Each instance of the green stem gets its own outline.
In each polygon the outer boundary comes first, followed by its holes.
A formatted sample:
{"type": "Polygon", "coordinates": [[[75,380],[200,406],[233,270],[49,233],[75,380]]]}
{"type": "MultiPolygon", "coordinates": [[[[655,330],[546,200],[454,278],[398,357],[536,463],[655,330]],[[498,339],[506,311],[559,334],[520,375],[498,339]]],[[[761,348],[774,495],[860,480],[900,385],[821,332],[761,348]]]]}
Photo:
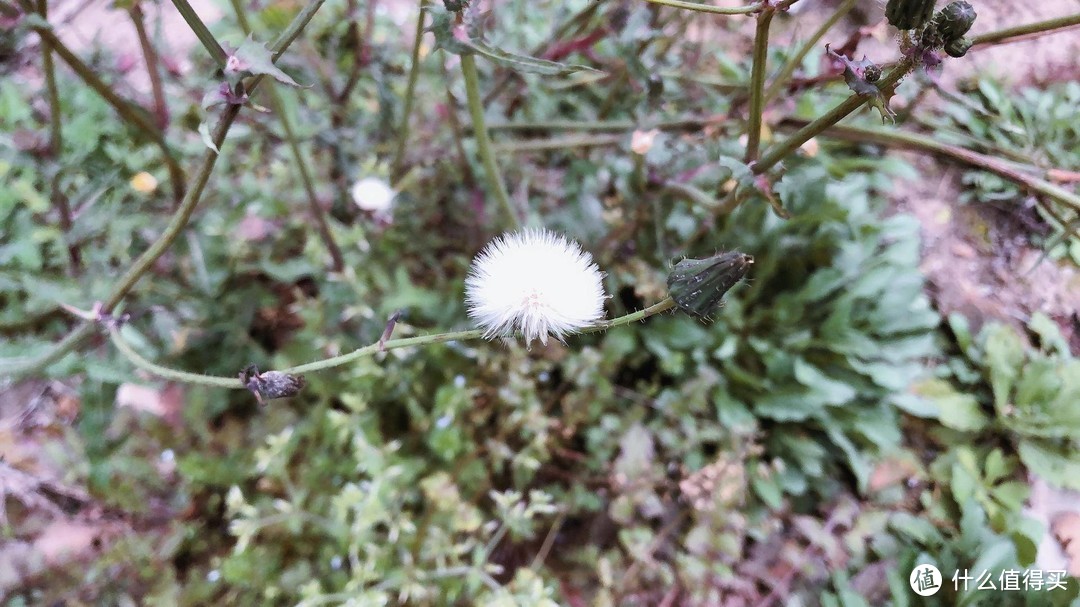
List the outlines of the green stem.
{"type": "Polygon", "coordinates": [[[273,110],[278,116],[287,142],[299,171],[302,183],[306,193],[310,212],[316,224],[316,228],[331,257],[332,267],[335,272],[341,272],[345,266],[344,257],[332,234],[325,211],[319,203],[317,195],[311,175],[288,116],[278,87],[272,83],[268,90],[273,110]]]}
{"type": "MultiPolygon", "coordinates": [[[[366,346],[346,354],[314,362],[278,370],[282,373],[295,375],[320,371],[341,366],[384,351],[410,347],[426,346],[456,341],[482,339],[486,330],[475,329],[463,331],[441,333],[407,338],[394,339],[366,346]]],[[[185,383],[232,389],[245,389],[237,377],[205,375],[176,370],[158,365],[139,355],[122,337],[118,329],[110,327],[110,337],[120,352],[138,367],[166,379],[185,383]]],[[[675,305],[671,297],[667,298],[642,310],[607,321],[603,321],[581,330],[580,335],[599,332],[641,321],[649,317],[672,309],[675,305]]]]}
{"type": "MultiPolygon", "coordinates": [[[[344,257],[332,234],[324,209],[320,205],[311,175],[292,126],[279,88],[271,83],[268,90],[273,110],[278,117],[285,135],[286,142],[294,158],[307,198],[310,212],[315,222],[316,229],[331,257],[332,267],[335,272],[341,272],[345,266],[344,257]]],[[[240,0],[230,0],[240,26],[244,34],[251,34],[251,29],[240,0]]]]}
{"type": "Polygon", "coordinates": [[[748,164],[758,157],[762,124],[762,116],[764,109],[764,87],[768,49],[769,28],[776,10],[767,8],[758,15],[752,57],[752,67],[750,85],[749,114],[745,160],[748,164]]]}
{"type": "Polygon", "coordinates": [[[995,31],[971,37],[975,46],[999,44],[1013,41],[1012,39],[1074,26],[1080,25],[1080,14],[1075,14],[995,31]]]}
{"type": "Polygon", "coordinates": [[[159,129],[166,130],[169,120],[169,114],[159,67],[158,55],[150,39],[145,26],[144,14],[139,3],[135,2],[129,10],[144,57],[154,102],[154,109],[159,129]]]}
{"type": "MultiPolygon", "coordinates": [[[[63,154],[62,115],[59,93],[56,81],[55,68],[51,46],[44,40],[42,44],[43,60],[43,69],[45,77],[50,117],[50,149],[54,159],[59,158],[63,154]]],[[[59,214],[60,227],[66,238],[70,238],[72,219],[69,201],[61,190],[60,183],[63,172],[62,167],[58,162],[56,172],[51,181],[51,199],[56,206],[59,214]]],[[[81,255],[77,244],[72,241],[67,246],[72,272],[78,274],[81,268],[81,255]]],[[[38,0],[38,11],[43,19],[47,19],[47,0],[38,0]]]]}
{"type": "MultiPolygon", "coordinates": [[[[828,130],[824,136],[851,141],[876,144],[930,153],[951,158],[997,175],[1031,191],[1046,196],[1080,212],[1080,197],[1066,189],[1015,168],[999,159],[957,146],[942,143],[925,135],[848,126],[837,126],[828,130]]],[[[787,123],[799,124],[804,121],[790,120],[787,123]]]]}
{"type": "Polygon", "coordinates": [[[409,72],[401,120],[398,130],[398,139],[396,151],[391,166],[391,175],[395,181],[399,178],[402,170],[402,164],[407,147],[410,123],[413,106],[415,91],[419,75],[420,51],[424,30],[425,12],[424,8],[426,0],[419,0],[419,12],[417,18],[411,55],[409,72]]]}
{"type": "Polygon", "coordinates": [[[228,55],[192,7],[187,0],[172,0],[175,7],[189,27],[209,53],[215,62],[220,66],[224,66],[228,55]]]}
{"type": "Polygon", "coordinates": [[[833,13],[803,44],[795,54],[791,55],[770,84],[763,97],[766,103],[773,99],[787,82],[802,63],[806,56],[817,44],[824,35],[841,19],[852,10],[859,0],[844,0],[833,13]]]}
{"type": "Polygon", "coordinates": [[[174,381],[192,384],[233,389],[242,389],[246,387],[240,382],[239,377],[212,376],[185,372],[158,365],[141,356],[121,335],[119,329],[115,327],[109,327],[109,334],[112,343],[123,355],[137,367],[163,378],[174,381]]]}
{"type": "Polygon", "coordinates": [[[735,207],[733,196],[727,196],[723,201],[719,201],[715,198],[704,191],[688,183],[668,182],[662,188],[667,192],[682,197],[692,202],[712,211],[715,216],[723,215],[731,212],[735,207]]]}
{"type": "MultiPolygon", "coordinates": [[[[115,284],[101,309],[103,313],[110,313],[152,265],[171,245],[186,225],[197,205],[219,154],[207,148],[198,171],[174,215],[159,238],[143,253],[115,284]]],[[[44,369],[78,347],[94,333],[95,325],[91,322],[83,322],[52,348],[36,358],[4,361],[0,374],[20,378],[44,369]]],[[[326,0],[311,0],[271,45],[274,61],[278,58],[299,34],[326,0]]],[[[230,105],[223,112],[211,135],[212,140],[216,147],[220,148],[230,127],[240,111],[240,105],[230,105]]],[[[253,91],[260,81],[261,77],[255,77],[248,90],[253,91]]]]}
{"type": "Polygon", "coordinates": [[[751,14],[761,9],[765,6],[766,2],[758,2],[747,6],[727,8],[689,2],[678,0],[647,0],[645,2],[677,8],[709,13],[727,15],[740,15],[751,14]]]}
{"type": "MultiPolygon", "coordinates": [[[[867,97],[854,93],[849,97],[826,113],[802,127],[782,141],[769,148],[758,162],[754,163],[751,168],[755,174],[762,174],[780,162],[812,137],[821,133],[864,105],[868,101],[867,97]]],[[[913,69],[915,63],[909,58],[900,63],[887,75],[882,78],[878,86],[879,90],[888,91],[913,69]]]]}
{"type": "Polygon", "coordinates": [[[485,170],[489,188],[501,206],[511,227],[516,230],[522,227],[510,200],[493,152],[489,135],[485,124],[484,111],[479,90],[479,79],[474,54],[462,54],[460,58],[468,105],[473,125],[473,132],[476,142],[477,150],[485,170]]]}

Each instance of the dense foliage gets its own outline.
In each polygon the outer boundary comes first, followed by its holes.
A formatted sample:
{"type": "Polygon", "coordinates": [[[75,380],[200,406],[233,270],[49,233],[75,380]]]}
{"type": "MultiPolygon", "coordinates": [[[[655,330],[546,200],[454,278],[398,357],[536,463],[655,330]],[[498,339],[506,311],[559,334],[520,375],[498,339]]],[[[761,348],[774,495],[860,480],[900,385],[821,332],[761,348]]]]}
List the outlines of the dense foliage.
{"type": "MultiPolygon", "coordinates": [[[[806,604],[841,605],[914,604],[907,577],[915,563],[934,563],[944,572],[1031,567],[1047,529],[1024,514],[1031,478],[1080,491],[1080,365],[1054,321],[1036,313],[1019,326],[990,322],[974,335],[962,316],[941,317],[924,293],[918,221],[888,207],[889,196],[916,176],[907,161],[880,146],[811,141],[764,181],[741,161],[743,123],[714,117],[745,113],[750,56],[717,43],[735,21],[708,22],[708,35],[689,35],[703,15],[651,5],[584,1],[505,4],[456,35],[451,14],[432,6],[411,117],[404,118],[412,27],[377,12],[368,32],[355,3],[328,2],[279,63],[278,101],[268,114],[245,108],[222,148],[191,225],[125,301],[123,336],[142,356],[170,367],[230,378],[250,364],[275,370],[374,344],[399,309],[396,338],[467,328],[462,286],[471,257],[502,228],[472,141],[457,52],[478,54],[495,145],[513,203],[528,219],[584,243],[605,273],[610,318],[664,299],[668,271],[680,258],[736,249],[754,257],[752,270],[708,323],[680,313],[532,349],[510,338],[395,349],[307,377],[298,396],[259,406],[249,392],[181,384],[164,415],[117,406],[122,385],[159,384],[101,339],[41,374],[76,387],[80,414],[38,435],[42,455],[124,525],[92,560],[29,580],[11,592],[12,605],[71,599],[104,604],[460,604],[507,605],[806,604]],[[291,140],[298,141],[346,265],[334,272],[312,221],[291,140]],[[349,187],[367,176],[393,181],[398,192],[390,215],[356,207],[349,187]],[[734,188],[753,192],[732,211],[723,201],[734,188]],[[391,162],[401,135],[409,137],[401,172],[391,162]]],[[[46,350],[72,323],[62,304],[84,307],[107,298],[112,281],[159,236],[175,205],[162,152],[68,71],[59,69],[64,149],[50,153],[45,110],[19,76],[0,80],[0,333],[0,357],[29,357],[46,350]],[[75,222],[61,230],[52,201],[68,199],[75,222]]],[[[985,107],[948,105],[925,119],[978,151],[1038,148],[1051,165],[1077,168],[1075,123],[1062,114],[1077,92],[1012,94],[985,82],[978,91],[1009,122],[987,119],[985,107]]],[[[224,73],[196,47],[190,75],[169,79],[172,151],[190,168],[204,155],[224,73]]],[[[794,116],[814,118],[850,91],[835,80],[774,103],[794,116]]],[[[291,3],[259,4],[247,12],[257,41],[271,40],[298,11],[291,3]]],[[[1080,586],[1074,578],[1066,591],[1003,594],[1002,604],[1075,604],[1080,586]]],[[[969,196],[1015,202],[1018,189],[973,171],[969,196]]],[[[261,57],[233,16],[212,26],[217,38],[261,57]]],[[[981,602],[986,593],[953,590],[948,578],[939,604],[981,602]]],[[[117,88],[125,88],[104,48],[91,64],[117,88]]],[[[799,67],[809,75],[826,68],[816,50],[799,67]]],[[[1069,263],[1062,234],[1049,263],[1069,263]]],[[[31,530],[43,513],[12,511],[31,530]]],[[[791,29],[806,17],[779,16],[774,27],[791,29]]],[[[34,40],[25,27],[14,48],[29,51],[34,40]]],[[[787,60],[794,49],[771,49],[771,61],[787,60]]],[[[863,110],[857,119],[879,125],[879,113],[863,110]]],[[[766,146],[783,137],[765,128],[766,146]]]]}

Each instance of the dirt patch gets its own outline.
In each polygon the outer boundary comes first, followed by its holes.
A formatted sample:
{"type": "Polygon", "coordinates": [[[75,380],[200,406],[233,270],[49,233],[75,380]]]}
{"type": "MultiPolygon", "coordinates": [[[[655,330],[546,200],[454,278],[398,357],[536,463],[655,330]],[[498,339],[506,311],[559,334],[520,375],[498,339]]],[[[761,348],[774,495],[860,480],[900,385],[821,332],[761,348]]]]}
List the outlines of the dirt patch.
{"type": "Polygon", "coordinates": [[[933,158],[920,157],[912,159],[923,178],[916,182],[904,184],[896,198],[897,208],[917,216],[922,227],[924,253],[922,268],[928,279],[930,293],[942,315],[958,312],[968,318],[976,331],[986,321],[999,320],[1013,325],[1022,331],[1034,312],[1040,311],[1056,321],[1075,353],[1080,351],[1080,329],[1075,311],[1080,310],[1080,272],[1071,261],[1043,259],[1043,251],[1029,244],[1031,232],[1046,229],[1033,210],[1033,201],[1019,199],[1010,204],[995,207],[983,204],[957,204],[961,187],[958,182],[960,168],[943,166],[933,158]]]}

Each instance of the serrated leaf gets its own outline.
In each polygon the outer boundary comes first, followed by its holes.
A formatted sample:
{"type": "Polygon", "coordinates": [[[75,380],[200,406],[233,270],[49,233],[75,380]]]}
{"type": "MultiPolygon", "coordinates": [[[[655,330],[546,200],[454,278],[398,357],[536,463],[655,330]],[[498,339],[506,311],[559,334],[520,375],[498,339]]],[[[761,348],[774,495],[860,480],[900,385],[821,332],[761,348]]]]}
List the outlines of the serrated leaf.
{"type": "Polygon", "coordinates": [[[466,44],[475,52],[502,66],[518,72],[527,73],[532,73],[549,76],[562,76],[584,71],[597,73],[601,71],[587,66],[576,64],[566,64],[509,52],[492,46],[481,40],[474,40],[466,44]]]}
{"type": "Polygon", "coordinates": [[[256,41],[250,35],[232,55],[228,57],[225,69],[226,74],[235,74],[246,73],[252,75],[267,75],[284,84],[296,87],[302,86],[274,64],[272,53],[264,44],[256,41]]]}
{"type": "Polygon", "coordinates": [[[479,37],[471,37],[463,24],[454,24],[452,14],[442,9],[431,9],[432,23],[428,30],[434,34],[436,40],[435,49],[442,49],[454,54],[475,54],[480,55],[502,66],[520,73],[532,73],[549,76],[563,76],[582,71],[601,73],[600,71],[584,65],[567,64],[510,52],[491,45],[479,37]]]}

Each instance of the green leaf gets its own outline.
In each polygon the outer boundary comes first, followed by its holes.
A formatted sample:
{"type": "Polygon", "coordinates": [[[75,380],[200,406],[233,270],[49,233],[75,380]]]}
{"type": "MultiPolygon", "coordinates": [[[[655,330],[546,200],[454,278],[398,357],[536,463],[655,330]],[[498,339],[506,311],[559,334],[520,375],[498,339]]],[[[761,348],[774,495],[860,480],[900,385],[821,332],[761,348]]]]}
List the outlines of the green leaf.
{"type": "Polygon", "coordinates": [[[977,432],[985,428],[988,421],[979,404],[978,400],[970,394],[954,394],[949,396],[939,397],[937,401],[939,408],[939,420],[946,426],[957,430],[977,432]]]}
{"type": "Polygon", "coordinates": [[[797,381],[811,389],[813,394],[826,404],[831,405],[839,405],[847,403],[856,397],[857,393],[855,389],[845,383],[829,377],[814,366],[799,357],[794,363],[794,374],[797,381]]]}
{"type": "Polygon", "coordinates": [[[463,24],[454,24],[452,14],[442,9],[428,9],[432,16],[432,23],[428,30],[434,34],[436,39],[435,49],[442,49],[454,54],[478,54],[504,67],[522,73],[533,73],[548,76],[563,76],[582,71],[601,73],[600,71],[584,65],[566,64],[515,53],[492,46],[479,37],[471,37],[463,24]]]}
{"type": "Polygon", "coordinates": [[[995,406],[1000,410],[1004,409],[1009,403],[1009,396],[1025,357],[1024,350],[1024,345],[1021,339],[1011,327],[999,324],[993,324],[983,330],[984,340],[984,364],[989,372],[990,382],[994,397],[995,406]]]}
{"type": "Polygon", "coordinates": [[[1044,351],[1056,353],[1061,356],[1067,356],[1071,353],[1067,342],[1063,337],[1057,324],[1045,314],[1037,311],[1032,316],[1028,326],[1039,338],[1041,347],[1044,351]]]}
{"type": "Polygon", "coordinates": [[[284,84],[296,87],[301,86],[274,64],[272,53],[264,44],[256,42],[250,34],[249,36],[232,55],[228,57],[224,70],[226,74],[237,75],[243,74],[254,75],[267,75],[284,84]]]}
{"type": "Polygon", "coordinates": [[[1018,449],[1021,460],[1031,472],[1041,477],[1051,484],[1062,488],[1080,491],[1080,459],[1076,458],[1077,445],[1070,443],[1066,443],[1066,447],[1055,446],[1047,441],[1033,440],[1022,440],[1018,449]]]}

